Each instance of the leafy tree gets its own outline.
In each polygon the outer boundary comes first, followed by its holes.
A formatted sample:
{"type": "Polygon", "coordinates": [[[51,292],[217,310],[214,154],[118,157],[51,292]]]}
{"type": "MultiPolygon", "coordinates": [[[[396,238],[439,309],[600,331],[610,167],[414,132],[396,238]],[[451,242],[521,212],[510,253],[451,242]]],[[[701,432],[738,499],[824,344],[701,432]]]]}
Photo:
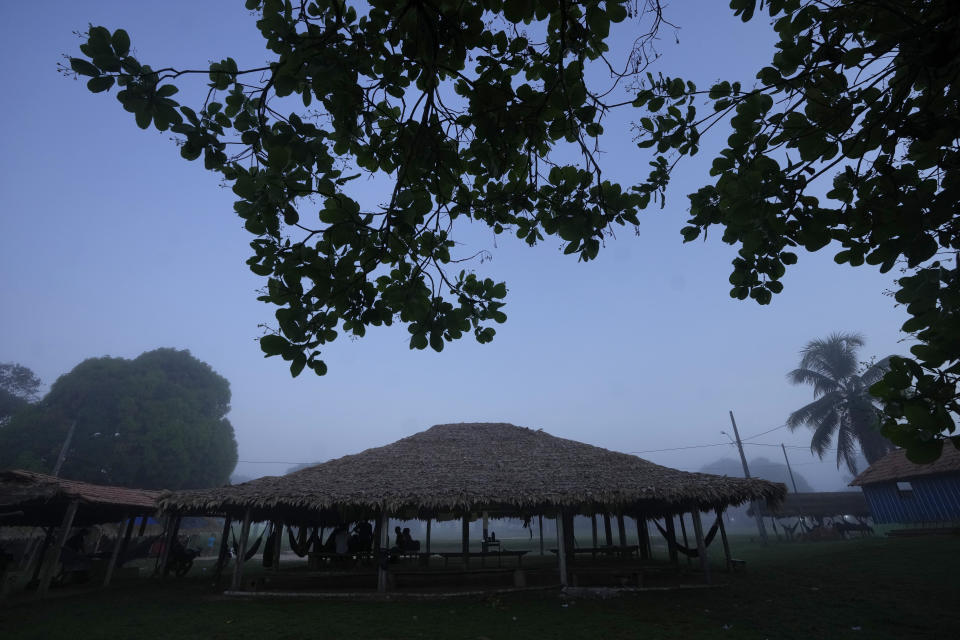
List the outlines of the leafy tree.
{"type": "Polygon", "coordinates": [[[0,432],[0,467],[24,468],[50,473],[72,422],[77,425],[60,475],[86,481],[144,488],[192,488],[226,484],[238,458],[233,428],[225,416],[229,410],[230,393],[228,381],[185,351],[157,349],[132,360],[105,357],[86,360],[58,379],[41,402],[16,415],[0,432]]]}
{"type": "MultiPolygon", "coordinates": [[[[139,125],[179,133],[181,155],[219,173],[238,197],[234,208],[254,237],[249,267],[268,281],[261,300],[276,306],[276,331],[260,339],[263,352],[289,360],[294,376],[308,366],[320,375],[327,370],[318,350],[343,332],[361,337],[370,326],[406,323],[412,347],[437,349],[471,331],[481,343],[494,338],[492,323],[503,322],[506,285],[452,267],[468,256],[457,255],[453,232],[457,218],[481,222],[499,233],[508,231],[532,245],[554,235],[582,260],[594,259],[612,227],[637,223],[638,211],[659,200],[679,158],[698,152],[702,133],[730,124],[732,132],[710,171],[717,181],[692,194],[686,242],[721,224],[724,241],[740,247],[730,279],[732,296],[768,304],[800,247],[814,252],[834,243],[839,263],[905,269],[895,296],[912,317],[903,327],[918,339],[911,358],[893,358],[888,374],[872,388],[885,404],[884,432],[916,460],[936,458],[960,408],[960,265],[946,266],[943,255],[960,250],[958,155],[960,124],[958,13],[952,0],[770,0],[764,4],[780,38],[776,53],[751,87],[725,80],[702,92],[683,78],[641,75],[662,18],[658,0],[646,0],[639,15],[628,0],[497,0],[414,2],[322,0],[247,0],[273,59],[260,68],[242,69],[229,56],[203,70],[152,68],[132,57],[127,32],[92,26],[68,72],[86,76],[91,92],[119,87],[117,98],[139,125]],[[596,151],[604,115],[617,106],[638,109],[639,147],[654,150],[649,176],[626,188],[604,179],[596,151]],[[627,102],[605,102],[609,89],[588,83],[583,70],[592,62],[616,68],[606,57],[609,28],[631,15],[650,18],[625,70],[613,73],[615,84],[636,89],[627,102]],[[350,181],[365,172],[393,180],[392,194],[380,207],[364,209],[352,195],[350,181]],[[197,73],[209,77],[209,95],[196,110],[175,101],[179,81],[197,73]],[[710,108],[697,114],[704,93],[710,108]],[[580,157],[565,165],[550,158],[580,157]]],[[[757,0],[731,0],[731,8],[746,21],[756,15],[757,0]]]]}
{"type": "Polygon", "coordinates": [[[401,322],[408,326],[411,348],[436,350],[470,332],[483,344],[495,336],[491,323],[502,323],[506,285],[454,266],[470,257],[458,255],[452,232],[456,219],[479,221],[499,234],[509,230],[531,246],[551,235],[563,239],[566,253],[593,260],[609,227],[637,223],[637,214],[665,185],[662,167],[655,167],[649,181],[630,192],[604,179],[594,150],[606,106],[600,99],[609,86],[592,87],[584,75],[585,64],[604,59],[611,24],[626,20],[633,4],[630,0],[497,0],[421,2],[318,0],[247,0],[246,7],[261,13],[257,24],[274,59],[262,67],[242,70],[229,56],[201,71],[146,66],[132,56],[128,33],[91,26],[80,58],[70,58],[70,71],[89,78],[87,86],[96,93],[118,86],[117,98],[141,128],[168,129],[181,136],[180,155],[220,174],[238,196],[234,208],[254,237],[250,269],[268,280],[262,300],[276,306],[277,331],[261,338],[263,352],[290,360],[293,376],[308,366],[321,376],[327,369],[318,349],[343,332],[361,337],[369,327],[401,322]],[[374,208],[362,208],[349,182],[365,172],[393,182],[389,200],[374,208]],[[209,97],[196,109],[178,103],[176,82],[196,73],[209,78],[209,97]],[[569,145],[574,163],[554,163],[550,153],[569,145]]]}
{"type": "Polygon", "coordinates": [[[42,382],[28,367],[15,363],[0,363],[0,426],[5,425],[15,413],[22,410],[36,400],[42,382]]]}
{"type": "Polygon", "coordinates": [[[857,474],[856,456],[858,444],[869,464],[875,462],[893,448],[892,443],[881,434],[879,428],[879,414],[868,388],[882,378],[889,368],[889,358],[860,367],[856,350],[864,345],[861,335],[836,333],[824,340],[812,340],[801,352],[802,356],[799,367],[788,374],[788,379],[795,384],[808,384],[813,386],[816,400],[790,414],[786,423],[792,431],[805,424],[814,430],[811,442],[811,450],[823,458],[836,438],[837,467],[844,463],[852,474],[857,474]]]}
{"type": "MultiPolygon", "coordinates": [[[[829,0],[825,1],[771,0],[764,3],[780,39],[770,65],[762,68],[752,89],[725,80],[709,89],[714,113],[685,128],[677,117],[661,119],[647,141],[665,151],[699,135],[697,127],[706,128],[731,115],[732,134],[710,170],[716,181],[691,195],[690,225],[682,231],[689,242],[714,225],[723,226],[723,241],[740,246],[731,277],[733,297],[766,303],[781,290],[786,267],[797,260],[796,247],[815,252],[828,246],[836,248],[835,261],[853,266],[871,265],[884,272],[901,267],[895,298],[912,316],[902,327],[917,339],[912,358],[892,357],[889,372],[871,388],[884,403],[883,432],[918,462],[938,457],[945,438],[955,431],[954,419],[960,407],[960,266],[956,256],[960,243],[957,204],[960,199],[960,38],[960,13],[952,0],[829,0]]],[[[731,0],[731,6],[746,22],[755,14],[757,0],[731,0]]],[[[662,96],[669,88],[660,83],[641,93],[641,97],[662,96]]]]}

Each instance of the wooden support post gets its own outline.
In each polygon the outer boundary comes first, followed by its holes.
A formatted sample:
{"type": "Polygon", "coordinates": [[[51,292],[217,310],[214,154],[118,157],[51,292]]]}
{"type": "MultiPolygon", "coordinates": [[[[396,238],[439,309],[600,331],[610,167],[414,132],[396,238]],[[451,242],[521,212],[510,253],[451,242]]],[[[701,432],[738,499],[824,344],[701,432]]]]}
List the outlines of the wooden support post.
{"type": "Polygon", "coordinates": [[[60,554],[63,547],[66,542],[76,514],[78,509],[79,504],[79,500],[74,500],[69,503],[64,515],[56,542],[52,547],[48,549],[42,561],[43,565],[41,572],[40,583],[38,587],[38,598],[45,597],[60,561],[60,554]]]}
{"type": "Polygon", "coordinates": [[[97,533],[92,548],[89,553],[95,555],[99,553],[99,547],[101,542],[103,538],[103,524],[97,526],[97,533]]]}
{"type": "Polygon", "coordinates": [[[691,513],[695,532],[700,567],[704,574],[706,583],[710,585],[712,581],[709,568],[709,563],[707,555],[707,551],[704,540],[700,511],[699,507],[695,507],[691,513]]]}
{"type": "Polygon", "coordinates": [[[555,517],[558,545],[557,543],[560,585],[566,587],[568,582],[566,555],[566,548],[564,532],[564,527],[562,510],[558,509],[555,517]]]}
{"type": "Polygon", "coordinates": [[[617,516],[618,528],[619,546],[623,547],[627,546],[626,532],[625,527],[624,517],[622,512],[618,512],[617,516]]]}
{"type": "Polygon", "coordinates": [[[125,541],[128,537],[133,529],[135,517],[130,517],[129,514],[125,514],[118,528],[116,541],[105,574],[103,585],[105,587],[109,586],[112,576],[125,541]]]}
{"type": "Polygon", "coordinates": [[[431,529],[432,519],[428,518],[426,526],[426,530],[425,551],[427,554],[431,554],[431,529]]]}
{"type": "Polygon", "coordinates": [[[465,512],[462,517],[462,549],[464,568],[467,569],[469,558],[469,530],[470,514],[469,512],[465,512]]]}
{"type": "Polygon", "coordinates": [[[33,537],[33,535],[36,531],[36,527],[30,529],[28,541],[24,551],[18,563],[18,568],[25,571],[29,570],[34,556],[39,546],[42,542],[42,537],[33,537]]]}
{"type": "Polygon", "coordinates": [[[224,520],[224,524],[221,536],[217,562],[214,571],[214,581],[218,582],[222,574],[223,569],[226,564],[229,551],[229,540],[231,529],[232,519],[230,515],[225,515],[224,520]]]}
{"type": "Polygon", "coordinates": [[[122,540],[122,545],[120,551],[120,565],[124,564],[124,560],[134,530],[136,525],[136,521],[137,517],[135,515],[130,518],[129,525],[122,540]]]}
{"type": "Polygon", "coordinates": [[[543,556],[544,554],[544,549],[543,526],[543,518],[542,514],[538,515],[539,525],[539,533],[540,551],[540,555],[543,556]]]}
{"type": "Polygon", "coordinates": [[[385,593],[388,588],[389,539],[389,516],[384,507],[381,512],[377,520],[377,524],[379,528],[377,539],[378,546],[380,551],[377,556],[378,578],[378,592],[385,593]]]}
{"type": "Polygon", "coordinates": [[[141,518],[141,522],[137,538],[145,536],[145,531],[148,523],[149,517],[148,515],[143,515],[141,518]]]}
{"type": "Polygon", "coordinates": [[[597,519],[596,514],[593,514],[591,520],[592,547],[592,559],[596,560],[596,549],[598,545],[598,536],[597,519]]]}
{"type": "Polygon", "coordinates": [[[273,524],[275,535],[273,553],[273,571],[279,571],[280,565],[280,555],[282,547],[283,537],[283,522],[279,520],[275,520],[273,524]]]}
{"type": "Polygon", "coordinates": [[[33,568],[33,574],[31,578],[31,582],[38,582],[47,552],[53,540],[54,527],[46,527],[44,531],[44,536],[34,559],[32,559],[33,564],[28,566],[28,570],[31,565],[33,568]]]}
{"type": "MultiPolygon", "coordinates": [[[[488,551],[488,544],[487,542],[489,535],[488,527],[489,523],[488,513],[485,509],[482,513],[482,538],[481,551],[485,553],[488,551]]],[[[481,558],[481,563],[483,564],[486,558],[481,558]]]]}
{"type": "Polygon", "coordinates": [[[725,556],[726,569],[728,572],[732,570],[732,559],[730,547],[725,529],[724,518],[724,509],[717,507],[716,512],[719,524],[719,528],[725,556]]]}
{"type": "Polygon", "coordinates": [[[566,551],[566,562],[568,566],[576,563],[576,555],[575,551],[576,547],[575,536],[575,519],[572,512],[563,511],[563,541],[566,551]]]}
{"type": "Polygon", "coordinates": [[[647,528],[647,522],[643,514],[642,514],[637,517],[636,521],[640,559],[644,561],[650,560],[651,556],[651,549],[650,545],[649,532],[647,528]]]}
{"type": "MultiPolygon", "coordinates": [[[[689,548],[689,544],[685,522],[685,513],[680,513],[679,516],[680,520],[680,524],[683,540],[684,547],[689,548]]],[[[686,556],[688,567],[692,562],[691,557],[686,556]]]]}
{"type": "Polygon", "coordinates": [[[251,511],[248,507],[245,511],[242,527],[240,539],[238,544],[233,576],[231,586],[231,590],[236,591],[241,590],[243,568],[250,528],[251,520],[251,511]]]}
{"type": "Polygon", "coordinates": [[[605,541],[605,545],[609,547],[613,545],[613,540],[611,524],[610,517],[610,513],[604,513],[604,521],[605,541]]]}
{"type": "Polygon", "coordinates": [[[179,514],[171,516],[168,520],[167,532],[159,566],[159,573],[162,579],[168,575],[170,554],[171,550],[178,542],[177,538],[181,522],[181,516],[179,514]]]}
{"type": "Polygon", "coordinates": [[[670,562],[679,568],[679,560],[678,551],[676,545],[676,531],[674,517],[672,514],[665,518],[665,528],[668,534],[669,538],[667,541],[668,545],[668,551],[670,562]]]}

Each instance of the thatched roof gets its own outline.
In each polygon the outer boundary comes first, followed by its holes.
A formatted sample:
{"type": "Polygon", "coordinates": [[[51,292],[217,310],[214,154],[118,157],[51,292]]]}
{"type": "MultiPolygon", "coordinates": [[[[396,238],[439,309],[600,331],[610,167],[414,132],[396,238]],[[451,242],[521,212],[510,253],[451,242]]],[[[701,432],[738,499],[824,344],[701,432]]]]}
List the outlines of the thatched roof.
{"type": "Polygon", "coordinates": [[[183,491],[165,494],[160,501],[162,509],[190,513],[241,515],[246,508],[254,509],[254,520],[281,516],[293,518],[329,511],[322,519],[370,517],[383,507],[391,514],[422,517],[426,514],[475,512],[484,509],[506,515],[522,515],[552,510],[559,506],[586,513],[596,510],[643,511],[651,515],[679,511],[697,504],[707,508],[742,503],[753,499],[778,500],[786,493],[784,485],[763,480],[725,477],[679,471],[632,456],[508,424],[466,423],[439,425],[386,446],[371,449],[297,471],[282,477],[267,477],[242,484],[215,489],[183,491]]]}
{"type": "MultiPolygon", "coordinates": [[[[804,516],[817,518],[846,515],[868,518],[871,514],[862,491],[789,493],[785,498],[780,504],[770,507],[763,503],[757,503],[760,507],[760,514],[766,517],[795,517],[804,516]]],[[[748,511],[748,515],[754,515],[753,506],[748,511]]]]}
{"type": "Polygon", "coordinates": [[[920,476],[951,473],[960,475],[960,451],[948,442],[944,446],[940,458],[930,464],[917,464],[907,460],[905,449],[895,449],[866,469],[851,482],[850,486],[860,486],[891,481],[906,480],[920,476]]]}
{"type": "Polygon", "coordinates": [[[80,503],[75,521],[79,525],[84,525],[119,521],[124,514],[139,515],[152,514],[157,508],[157,499],[162,492],[87,483],[24,470],[0,470],[0,513],[16,512],[20,514],[3,519],[3,524],[11,526],[19,525],[40,526],[59,524],[68,503],[77,499],[80,503]]]}

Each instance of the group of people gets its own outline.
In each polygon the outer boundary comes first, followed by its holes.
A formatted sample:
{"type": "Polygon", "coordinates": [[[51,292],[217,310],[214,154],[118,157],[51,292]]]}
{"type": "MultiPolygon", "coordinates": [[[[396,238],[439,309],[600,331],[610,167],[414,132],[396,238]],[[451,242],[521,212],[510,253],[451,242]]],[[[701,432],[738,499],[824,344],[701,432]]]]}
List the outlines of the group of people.
{"type": "Polygon", "coordinates": [[[356,523],[351,533],[347,524],[341,524],[333,530],[322,547],[323,551],[344,555],[349,553],[368,552],[372,550],[374,535],[372,525],[366,521],[356,523]]]}
{"type": "MultiPolygon", "coordinates": [[[[341,524],[332,531],[321,547],[324,552],[342,555],[357,553],[368,553],[372,551],[374,539],[374,530],[370,522],[362,521],[356,524],[351,532],[348,524],[341,524]]],[[[414,553],[420,551],[420,541],[412,538],[409,527],[401,529],[398,525],[394,530],[395,537],[393,546],[387,545],[391,557],[395,562],[403,553],[414,553]]]]}
{"type": "Polygon", "coordinates": [[[409,528],[400,529],[400,527],[395,527],[395,543],[394,548],[401,552],[415,552],[420,550],[420,541],[412,539],[412,537],[409,528]]]}

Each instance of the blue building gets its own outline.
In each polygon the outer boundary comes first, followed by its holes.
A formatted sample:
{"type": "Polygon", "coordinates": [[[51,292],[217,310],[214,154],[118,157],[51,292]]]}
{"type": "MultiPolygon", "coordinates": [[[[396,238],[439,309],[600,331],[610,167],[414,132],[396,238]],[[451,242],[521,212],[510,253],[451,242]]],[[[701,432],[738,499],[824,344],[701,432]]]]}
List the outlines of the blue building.
{"type": "Polygon", "coordinates": [[[940,458],[933,463],[921,465],[909,461],[902,449],[894,450],[859,474],[850,484],[861,487],[875,523],[901,523],[906,524],[960,522],[960,450],[946,442],[940,458]]]}

